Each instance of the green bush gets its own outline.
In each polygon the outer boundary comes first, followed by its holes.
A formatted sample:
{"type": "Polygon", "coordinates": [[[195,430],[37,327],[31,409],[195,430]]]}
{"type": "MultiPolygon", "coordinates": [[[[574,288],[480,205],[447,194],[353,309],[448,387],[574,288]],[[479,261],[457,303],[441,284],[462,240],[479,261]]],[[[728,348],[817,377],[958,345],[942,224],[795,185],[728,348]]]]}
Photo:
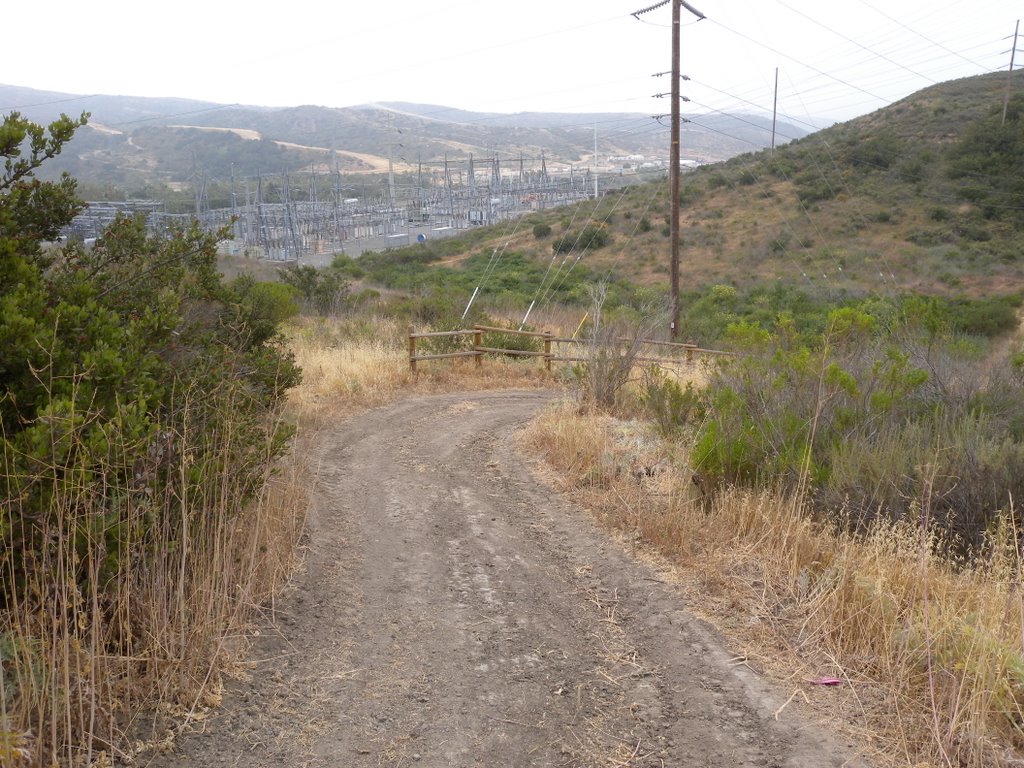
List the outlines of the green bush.
{"type": "Polygon", "coordinates": [[[550,225],[545,223],[539,223],[534,225],[532,232],[534,237],[537,239],[542,239],[551,235],[552,229],[550,225]]]}
{"type": "MultiPolygon", "coordinates": [[[[487,331],[483,339],[483,344],[488,347],[512,351],[543,352],[543,340],[536,336],[527,336],[511,332],[519,330],[519,325],[513,322],[497,322],[493,320],[487,319],[480,324],[486,324],[493,327],[506,328],[509,332],[487,331]]],[[[523,326],[522,331],[534,332],[537,330],[530,326],[523,326]]]]}
{"type": "Polygon", "coordinates": [[[1019,226],[1024,226],[1024,213],[1018,203],[1024,194],[1024,177],[1019,170],[1024,162],[1024,97],[1017,95],[1009,100],[1004,124],[1001,107],[994,107],[990,114],[970,125],[947,154],[947,176],[959,182],[959,194],[965,199],[981,204],[990,218],[1004,218],[1013,220],[1019,226]],[[984,185],[977,183],[976,179],[985,179],[984,185]]]}
{"type": "Polygon", "coordinates": [[[601,224],[589,224],[577,233],[566,233],[552,242],[552,249],[555,254],[569,253],[573,251],[596,250],[611,242],[611,235],[607,227],[601,224]]]}
{"type": "Polygon", "coordinates": [[[837,195],[840,188],[840,183],[832,183],[822,172],[808,171],[794,179],[798,198],[805,203],[809,203],[833,199],[837,195]]]}
{"type": "Polygon", "coordinates": [[[360,264],[354,259],[346,254],[336,254],[333,258],[329,268],[334,271],[346,277],[354,279],[359,279],[366,276],[366,272],[360,264]]]}
{"type": "Polygon", "coordinates": [[[1019,296],[1005,296],[970,300],[966,299],[951,300],[948,305],[947,312],[950,327],[958,332],[980,336],[991,337],[1014,330],[1018,324],[1017,308],[1020,303],[1019,296]]]}
{"type": "Polygon", "coordinates": [[[293,264],[279,270],[279,275],[282,282],[294,289],[310,309],[325,314],[336,312],[344,306],[349,290],[349,282],[343,271],[332,269],[318,269],[310,265],[301,265],[293,264]]]}
{"type": "Polygon", "coordinates": [[[680,385],[677,379],[654,365],[645,369],[641,385],[640,401],[645,413],[654,423],[662,435],[669,437],[675,434],[684,426],[699,418],[700,408],[700,395],[695,389],[692,382],[687,382],[685,388],[680,385]]]}
{"type": "MultiPolygon", "coordinates": [[[[41,183],[32,174],[68,141],[79,122],[63,118],[44,130],[14,113],[0,123],[0,153],[7,162],[0,178],[0,359],[0,459],[4,464],[0,537],[11,545],[0,551],[1,611],[34,599],[21,590],[46,581],[41,564],[61,561],[56,548],[64,545],[82,557],[77,571],[57,591],[71,589],[113,610],[105,592],[114,574],[141,568],[154,553],[146,547],[155,528],[178,530],[187,522],[201,530],[204,520],[190,516],[191,497],[227,495],[229,487],[216,485],[229,467],[232,481],[223,508],[234,509],[261,488],[268,463],[282,452],[289,430],[273,417],[300,373],[277,337],[277,323],[295,310],[288,289],[241,279],[225,286],[216,271],[217,243],[227,232],[206,233],[193,226],[158,240],[147,236],[141,221],[119,218],[90,248],[43,249],[81,208],[72,179],[41,183]],[[85,554],[98,543],[104,557],[89,579],[85,554]]],[[[115,623],[130,635],[136,615],[120,615],[115,623]]]]}
{"type": "Polygon", "coordinates": [[[902,149],[900,141],[892,134],[880,133],[875,135],[854,140],[849,147],[846,154],[847,159],[850,164],[870,170],[884,170],[890,168],[901,156],[902,149]]]}
{"type": "Polygon", "coordinates": [[[299,292],[292,286],[286,284],[270,282],[258,282],[250,275],[239,275],[228,286],[237,308],[239,320],[254,334],[267,339],[274,334],[282,322],[298,314],[299,310],[299,292]]]}
{"type": "Polygon", "coordinates": [[[945,546],[954,553],[973,555],[983,551],[987,529],[1024,491],[1024,387],[980,371],[976,363],[941,340],[945,308],[939,301],[906,302],[907,320],[900,322],[851,307],[831,312],[825,333],[814,346],[798,343],[791,325],[784,323],[773,333],[747,323],[736,323],[730,330],[732,344],[743,354],[724,363],[713,373],[706,394],[706,415],[699,428],[691,456],[695,467],[721,483],[753,484],[809,491],[808,499],[820,514],[858,530],[878,519],[917,519],[923,503],[945,546]]]}

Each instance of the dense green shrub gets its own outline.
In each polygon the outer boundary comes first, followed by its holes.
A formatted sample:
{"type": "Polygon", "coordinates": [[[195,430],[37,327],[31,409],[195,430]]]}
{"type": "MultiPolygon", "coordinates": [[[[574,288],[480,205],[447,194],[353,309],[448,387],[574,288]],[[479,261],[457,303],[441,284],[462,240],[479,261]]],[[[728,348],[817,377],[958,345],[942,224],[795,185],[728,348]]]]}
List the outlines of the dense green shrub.
{"type": "Polygon", "coordinates": [[[724,173],[718,172],[707,174],[705,182],[709,190],[714,190],[722,188],[729,185],[729,179],[724,173]]]}
{"type": "Polygon", "coordinates": [[[1018,324],[1017,308],[1020,303],[1020,296],[1013,295],[969,300],[963,298],[950,300],[946,303],[945,314],[952,329],[967,334],[990,337],[1014,330],[1018,324]]]}
{"type": "Polygon", "coordinates": [[[902,145],[898,138],[891,134],[883,132],[868,136],[860,136],[850,141],[846,149],[845,156],[850,165],[866,170],[885,170],[890,168],[900,157],[902,153],[902,145]]]}
{"type": "Polygon", "coordinates": [[[805,203],[809,203],[828,200],[835,198],[841,187],[839,180],[833,182],[820,171],[806,171],[794,179],[798,198],[805,203]]]}
{"type": "Polygon", "coordinates": [[[589,224],[577,233],[567,232],[552,242],[552,251],[557,254],[568,253],[574,251],[594,250],[603,247],[611,242],[611,235],[607,227],[601,224],[589,224]]]}
{"type": "Polygon", "coordinates": [[[534,225],[532,232],[534,237],[537,239],[542,239],[551,235],[552,229],[550,225],[545,223],[539,223],[534,225]]]}
{"type": "Polygon", "coordinates": [[[947,154],[947,173],[949,177],[960,182],[960,194],[965,199],[982,204],[989,218],[1003,218],[1013,220],[1019,225],[1024,225],[1024,215],[1019,204],[1024,192],[1024,177],[1019,170],[1024,163],[1024,97],[1017,95],[1008,102],[1005,124],[1002,119],[1002,107],[994,107],[989,115],[971,124],[947,154]]]}
{"type": "Polygon", "coordinates": [[[483,345],[487,347],[512,351],[537,352],[543,351],[543,340],[536,336],[527,336],[511,332],[520,330],[530,332],[536,332],[536,328],[526,325],[520,329],[519,324],[510,321],[502,322],[485,318],[480,324],[506,329],[510,332],[488,331],[483,339],[483,345]]]}
{"type": "MultiPolygon", "coordinates": [[[[104,606],[108,578],[137,567],[151,554],[145,547],[154,526],[204,525],[202,519],[188,518],[191,495],[227,493],[227,488],[210,486],[230,466],[232,505],[259,490],[267,463],[281,452],[289,431],[270,418],[300,373],[277,342],[277,322],[294,310],[288,290],[241,279],[226,287],[215,270],[217,241],[226,234],[201,232],[197,227],[175,231],[166,239],[148,238],[140,221],[119,218],[91,248],[46,246],[81,208],[70,177],[52,184],[33,179],[34,170],[59,151],[81,122],[62,118],[45,130],[11,113],[0,123],[0,153],[7,162],[0,178],[0,376],[0,456],[2,460],[0,538],[8,544],[0,553],[0,612],[32,597],[22,592],[29,584],[46,582],[37,569],[62,559],[54,547],[65,546],[82,556],[99,541],[105,558],[89,579],[84,558],[70,586],[104,606]],[[173,497],[162,492],[171,478],[177,485],[173,497]]],[[[131,617],[121,616],[118,632],[132,632],[131,617]]]]}
{"type": "Polygon", "coordinates": [[[677,379],[655,365],[645,369],[641,384],[640,401],[645,413],[654,423],[663,436],[672,436],[699,416],[701,399],[692,382],[687,382],[685,388],[679,383],[677,379]]]}
{"type": "Polygon", "coordinates": [[[310,265],[301,265],[293,264],[279,270],[279,274],[281,281],[295,290],[309,308],[322,314],[327,314],[338,311],[344,306],[349,290],[349,282],[343,271],[334,268],[318,269],[310,265]]]}
{"type": "Polygon", "coordinates": [[[342,253],[334,256],[330,265],[330,269],[350,279],[359,279],[366,276],[366,271],[357,261],[347,254],[342,253]]]}
{"type": "Polygon", "coordinates": [[[984,545],[987,529],[1024,491],[1024,444],[1020,432],[1024,417],[1024,388],[1010,377],[983,374],[974,360],[952,352],[942,340],[948,308],[935,301],[905,302],[905,320],[848,307],[831,312],[825,333],[814,346],[800,343],[791,324],[785,322],[772,332],[746,323],[736,323],[730,330],[732,344],[743,354],[722,364],[711,377],[706,394],[706,416],[699,428],[692,458],[695,468],[722,483],[759,484],[806,491],[817,511],[857,530],[880,517],[895,520],[927,514],[950,551],[976,554],[984,545]]]}
{"type": "Polygon", "coordinates": [[[257,335],[268,338],[274,334],[281,323],[299,313],[299,292],[292,286],[284,283],[270,282],[258,282],[250,275],[244,274],[235,278],[229,285],[231,299],[235,302],[241,321],[257,335]]]}

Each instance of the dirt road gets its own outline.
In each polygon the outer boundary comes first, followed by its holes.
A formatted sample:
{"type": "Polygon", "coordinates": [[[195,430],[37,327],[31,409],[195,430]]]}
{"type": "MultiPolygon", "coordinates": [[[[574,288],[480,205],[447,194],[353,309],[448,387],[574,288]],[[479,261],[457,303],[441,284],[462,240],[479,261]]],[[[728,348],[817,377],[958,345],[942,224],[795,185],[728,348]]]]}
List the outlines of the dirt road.
{"type": "Polygon", "coordinates": [[[536,480],[509,436],[552,396],[533,391],[422,397],[370,412],[324,435],[320,481],[311,515],[304,568],[278,607],[278,626],[260,637],[251,681],[231,685],[223,709],[204,724],[206,732],[183,737],[176,752],[153,761],[157,766],[457,766],[628,766],[806,768],[859,764],[843,760],[851,745],[830,742],[825,730],[800,721],[792,706],[777,720],[772,716],[785,700],[741,665],[735,666],[713,632],[683,611],[668,584],[593,526],[587,516],[536,480]]]}

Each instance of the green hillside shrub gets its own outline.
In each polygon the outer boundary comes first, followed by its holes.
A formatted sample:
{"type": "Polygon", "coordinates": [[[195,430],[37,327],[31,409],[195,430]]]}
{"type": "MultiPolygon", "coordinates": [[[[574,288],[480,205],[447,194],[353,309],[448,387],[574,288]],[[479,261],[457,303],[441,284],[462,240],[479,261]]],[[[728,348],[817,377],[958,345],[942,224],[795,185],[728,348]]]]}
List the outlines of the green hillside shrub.
{"type": "Polygon", "coordinates": [[[678,380],[661,369],[656,364],[645,369],[641,382],[640,403],[646,414],[652,421],[663,436],[670,437],[679,432],[684,426],[700,419],[701,415],[701,397],[692,382],[687,382],[684,388],[678,380]]]}
{"type": "Polygon", "coordinates": [[[994,107],[989,115],[971,124],[947,154],[947,172],[949,177],[960,182],[960,193],[963,198],[981,204],[989,218],[999,218],[1013,221],[1019,226],[1024,226],[1024,214],[1019,203],[1024,194],[1024,178],[1019,169],[1024,166],[1024,96],[1017,95],[1010,99],[1004,124],[1001,107],[994,107]]]}
{"type": "Polygon", "coordinates": [[[836,197],[841,187],[838,180],[834,183],[819,170],[810,170],[802,173],[794,179],[798,198],[805,203],[810,203],[832,199],[836,197]]]}
{"type": "Polygon", "coordinates": [[[601,224],[589,224],[577,233],[567,232],[553,242],[552,247],[553,252],[557,254],[568,253],[572,251],[595,250],[605,246],[611,242],[612,237],[607,227],[601,224]]]}
{"type": "Polygon", "coordinates": [[[832,311],[824,334],[812,345],[799,342],[792,324],[784,322],[771,332],[745,322],[735,323],[730,330],[731,343],[743,354],[718,366],[707,387],[705,417],[699,426],[692,460],[696,469],[721,482],[807,490],[813,507],[839,524],[859,531],[878,518],[896,521],[926,515],[950,552],[973,555],[983,551],[989,526],[1001,515],[1014,511],[1011,502],[1024,492],[1024,387],[1009,374],[983,375],[974,359],[956,353],[946,340],[948,308],[934,301],[906,302],[900,319],[850,307],[832,311]]]}
{"type": "Polygon", "coordinates": [[[898,138],[891,134],[882,132],[874,135],[858,137],[850,142],[846,149],[845,155],[848,162],[855,167],[865,171],[878,170],[886,170],[895,164],[902,154],[903,147],[898,138]]]}
{"type": "Polygon", "coordinates": [[[309,265],[293,264],[279,270],[278,274],[282,282],[294,290],[308,308],[322,314],[335,313],[343,307],[348,296],[350,282],[341,270],[333,268],[321,270],[309,265]]]}

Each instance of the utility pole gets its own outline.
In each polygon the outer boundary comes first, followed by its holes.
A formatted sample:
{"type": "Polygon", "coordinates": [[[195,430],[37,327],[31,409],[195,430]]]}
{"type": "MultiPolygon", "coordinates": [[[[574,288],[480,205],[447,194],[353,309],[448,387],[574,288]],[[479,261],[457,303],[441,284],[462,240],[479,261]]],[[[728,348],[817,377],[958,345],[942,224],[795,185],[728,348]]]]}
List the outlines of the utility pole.
{"type": "Polygon", "coordinates": [[[594,198],[597,199],[599,195],[599,185],[597,171],[598,142],[597,137],[597,126],[595,122],[593,127],[594,135],[593,171],[594,179],[594,198]]]}
{"type": "Polygon", "coordinates": [[[1002,118],[1001,125],[1005,125],[1007,111],[1010,94],[1011,84],[1016,52],[1019,29],[1019,24],[1020,20],[1018,19],[1015,26],[1015,30],[1013,38],[1013,45],[1011,49],[1011,57],[1007,80],[1002,113],[1002,118]]]}
{"type": "Polygon", "coordinates": [[[389,144],[388,169],[388,179],[389,201],[390,207],[394,208],[395,190],[395,186],[393,166],[393,144],[389,144]]]}
{"type": "Polygon", "coordinates": [[[389,112],[387,116],[387,131],[389,136],[388,153],[388,181],[389,207],[394,209],[395,193],[395,185],[393,165],[394,143],[394,138],[391,132],[392,122],[392,114],[389,112]]]}
{"type": "Polygon", "coordinates": [[[671,117],[670,166],[670,219],[671,241],[670,286],[672,304],[671,309],[670,333],[673,341],[678,340],[680,319],[679,278],[680,246],[680,166],[681,162],[680,149],[680,88],[681,4],[673,0],[672,5],[672,14],[671,117]]]}
{"type": "Polygon", "coordinates": [[[681,7],[685,7],[690,13],[702,20],[706,16],[684,0],[663,0],[657,4],[633,13],[634,18],[661,7],[670,1],[672,5],[672,23],[671,110],[670,166],[669,171],[670,190],[669,194],[671,254],[670,273],[671,311],[670,331],[672,340],[677,340],[680,332],[679,266],[680,256],[680,133],[681,122],[680,107],[681,96],[680,91],[681,69],[680,59],[681,25],[681,7]]]}
{"type": "Polygon", "coordinates": [[[773,156],[775,147],[776,139],[777,102],[778,92],[778,67],[775,68],[775,79],[773,103],[773,113],[772,128],[771,143],[770,156],[773,156]]]}

